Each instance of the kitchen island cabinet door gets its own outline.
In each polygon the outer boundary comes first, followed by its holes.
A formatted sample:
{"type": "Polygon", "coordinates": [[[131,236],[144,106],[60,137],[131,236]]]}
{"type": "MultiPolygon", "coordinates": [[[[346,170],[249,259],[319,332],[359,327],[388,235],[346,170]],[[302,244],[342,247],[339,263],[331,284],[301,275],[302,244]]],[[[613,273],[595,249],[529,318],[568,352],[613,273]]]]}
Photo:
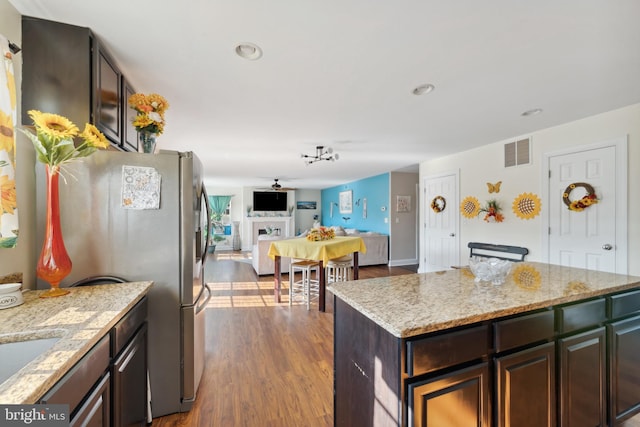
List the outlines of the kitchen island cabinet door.
{"type": "Polygon", "coordinates": [[[640,315],[632,318],[612,323],[608,326],[609,351],[610,407],[610,426],[620,425],[623,421],[640,412],[640,370],[639,366],[640,354],[640,315]]]}
{"type": "Polygon", "coordinates": [[[484,362],[480,364],[430,379],[409,385],[409,426],[422,427],[454,426],[477,427],[489,427],[489,421],[489,375],[488,363],[484,362]]]}
{"type": "Polygon", "coordinates": [[[595,330],[569,337],[563,338],[558,341],[559,361],[559,381],[560,425],[564,427],[597,426],[605,426],[606,403],[606,336],[604,326],[595,330]]]}
{"type": "Polygon", "coordinates": [[[495,358],[496,374],[496,387],[497,427],[531,426],[542,427],[556,425],[556,403],[555,390],[556,386],[555,371],[555,343],[551,342],[524,350],[508,355],[495,358]]]}

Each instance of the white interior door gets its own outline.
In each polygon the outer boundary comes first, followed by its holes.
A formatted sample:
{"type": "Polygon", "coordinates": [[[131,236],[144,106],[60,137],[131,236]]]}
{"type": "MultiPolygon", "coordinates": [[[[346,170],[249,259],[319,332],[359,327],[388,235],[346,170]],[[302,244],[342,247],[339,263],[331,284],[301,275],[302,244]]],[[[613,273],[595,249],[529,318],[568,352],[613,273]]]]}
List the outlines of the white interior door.
{"type": "Polygon", "coordinates": [[[458,214],[458,209],[457,174],[451,174],[442,176],[426,178],[424,188],[425,195],[423,208],[425,213],[424,235],[425,239],[424,245],[425,251],[422,271],[426,272],[443,270],[459,264],[458,214]],[[436,212],[431,206],[432,201],[438,196],[442,198],[437,200],[441,206],[443,199],[445,204],[444,209],[440,212],[436,212]]]}
{"type": "Polygon", "coordinates": [[[549,238],[549,263],[601,271],[622,273],[619,269],[624,268],[626,274],[626,261],[617,258],[626,256],[626,239],[620,238],[616,228],[623,226],[626,234],[626,213],[620,212],[619,198],[627,196],[620,189],[626,190],[626,170],[624,176],[624,183],[618,182],[623,179],[617,169],[618,163],[616,159],[618,146],[610,145],[577,152],[558,155],[549,157],[549,238]],[[568,187],[575,183],[587,183],[594,188],[599,201],[580,212],[570,210],[563,201],[563,194],[569,189],[569,200],[578,200],[586,194],[586,190],[579,185],[572,189],[568,187]],[[620,224],[622,217],[625,224],[620,224]]]}

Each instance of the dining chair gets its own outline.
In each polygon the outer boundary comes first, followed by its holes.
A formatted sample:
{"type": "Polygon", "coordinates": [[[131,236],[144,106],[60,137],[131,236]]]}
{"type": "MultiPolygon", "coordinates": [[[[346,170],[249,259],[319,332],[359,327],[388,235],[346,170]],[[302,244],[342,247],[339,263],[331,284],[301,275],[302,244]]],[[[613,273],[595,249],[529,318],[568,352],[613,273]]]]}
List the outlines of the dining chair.
{"type": "Polygon", "coordinates": [[[351,280],[352,276],[352,256],[347,255],[339,258],[331,259],[327,262],[326,269],[326,279],[328,284],[335,282],[342,282],[351,280]]]}
{"type": "Polygon", "coordinates": [[[306,305],[308,311],[310,308],[311,300],[319,298],[319,261],[292,259],[290,264],[289,273],[289,305],[291,306],[295,297],[299,296],[306,305]],[[301,276],[300,280],[296,280],[295,276],[296,272],[300,272],[301,276]],[[315,279],[312,278],[312,274],[315,270],[315,279]]]}

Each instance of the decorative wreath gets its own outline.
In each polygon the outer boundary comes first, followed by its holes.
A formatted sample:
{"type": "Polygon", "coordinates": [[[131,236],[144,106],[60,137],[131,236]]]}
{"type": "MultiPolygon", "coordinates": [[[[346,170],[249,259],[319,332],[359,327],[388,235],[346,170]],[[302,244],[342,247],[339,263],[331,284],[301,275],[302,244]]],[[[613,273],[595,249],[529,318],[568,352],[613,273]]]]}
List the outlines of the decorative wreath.
{"type": "Polygon", "coordinates": [[[477,216],[480,211],[480,205],[478,199],[472,196],[467,196],[461,203],[460,208],[461,214],[467,218],[473,218],[477,216]]]}
{"type": "Polygon", "coordinates": [[[540,288],[541,284],[541,274],[535,267],[528,265],[524,264],[520,264],[514,268],[513,273],[513,279],[517,285],[519,287],[526,290],[535,290],[540,288]]]}
{"type": "Polygon", "coordinates": [[[439,196],[434,197],[430,204],[431,208],[435,213],[439,213],[445,210],[446,206],[446,201],[442,196],[438,195],[439,196]]]}
{"type": "Polygon", "coordinates": [[[598,199],[596,195],[593,187],[589,184],[581,182],[577,182],[569,185],[565,190],[563,194],[563,201],[567,206],[569,210],[576,211],[582,211],[586,208],[594,204],[598,203],[598,199]],[[584,188],[587,194],[580,199],[572,201],[570,198],[571,192],[578,187],[584,188]]]}
{"type": "Polygon", "coordinates": [[[512,206],[513,211],[519,218],[528,220],[533,218],[540,213],[541,206],[541,202],[538,196],[532,193],[522,193],[514,199],[512,206]]]}

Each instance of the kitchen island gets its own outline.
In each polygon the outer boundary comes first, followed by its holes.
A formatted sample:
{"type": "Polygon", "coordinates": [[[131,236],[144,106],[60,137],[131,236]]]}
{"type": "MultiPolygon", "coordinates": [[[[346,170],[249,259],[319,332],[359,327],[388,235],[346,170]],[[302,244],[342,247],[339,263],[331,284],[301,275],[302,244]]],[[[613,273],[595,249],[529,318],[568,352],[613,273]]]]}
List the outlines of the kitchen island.
{"type": "Polygon", "coordinates": [[[477,283],[468,269],[389,277],[332,284],[328,289],[334,294],[334,385],[335,391],[334,414],[336,426],[472,426],[616,425],[640,411],[640,277],[635,277],[529,262],[515,264],[505,284],[477,283]]]}
{"type": "MultiPolygon", "coordinates": [[[[0,385],[0,404],[65,403],[70,405],[70,411],[74,411],[74,400],[78,405],[87,403],[86,393],[91,390],[80,390],[80,384],[93,388],[95,383],[102,384],[102,391],[105,397],[110,395],[110,378],[121,374],[127,369],[119,363],[119,357],[125,353],[130,367],[134,367],[133,360],[139,361],[135,368],[144,367],[143,371],[133,377],[122,377],[117,380],[129,387],[146,390],[146,295],[152,286],[152,282],[135,282],[72,288],[70,294],[61,297],[38,298],[43,291],[27,291],[23,293],[25,304],[0,311],[0,351],[7,345],[28,345],[46,341],[52,342],[46,348],[33,354],[31,360],[24,354],[8,353],[13,364],[17,363],[16,372],[5,372],[6,379],[0,385]],[[92,371],[96,376],[96,381],[90,380],[92,371]],[[129,344],[133,344],[132,351],[128,350],[129,344]],[[144,380],[140,385],[140,375],[144,380]],[[110,372],[110,367],[117,370],[110,372]]],[[[106,398],[104,425],[109,425],[112,407],[116,416],[120,415],[117,401],[106,398]]],[[[9,360],[0,360],[0,372],[9,364],[9,360]]],[[[146,405],[141,410],[146,415],[146,405]]]]}

